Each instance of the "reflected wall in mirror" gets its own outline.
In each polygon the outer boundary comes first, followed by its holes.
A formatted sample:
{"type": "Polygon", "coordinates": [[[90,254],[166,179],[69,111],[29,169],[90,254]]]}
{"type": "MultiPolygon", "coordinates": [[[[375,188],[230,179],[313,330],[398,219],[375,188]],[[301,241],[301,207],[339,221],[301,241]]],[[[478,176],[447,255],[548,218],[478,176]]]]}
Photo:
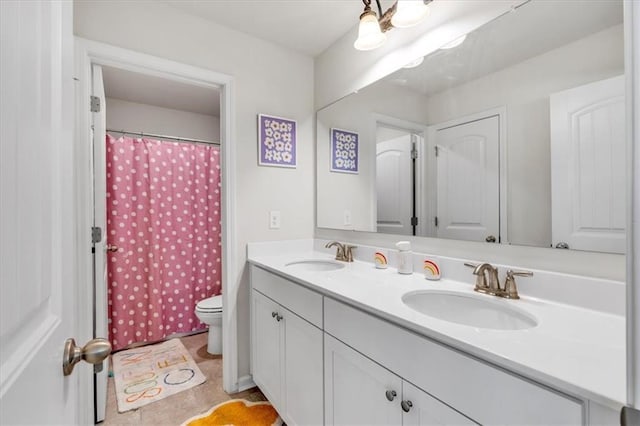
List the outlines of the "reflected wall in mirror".
{"type": "Polygon", "coordinates": [[[626,193],[623,7],[621,0],[532,1],[472,32],[457,47],[441,49],[426,57],[420,67],[401,69],[375,83],[317,112],[317,227],[558,248],[625,253],[625,201],[626,193]],[[359,174],[333,173],[330,168],[330,128],[350,129],[359,134],[359,174]]]}

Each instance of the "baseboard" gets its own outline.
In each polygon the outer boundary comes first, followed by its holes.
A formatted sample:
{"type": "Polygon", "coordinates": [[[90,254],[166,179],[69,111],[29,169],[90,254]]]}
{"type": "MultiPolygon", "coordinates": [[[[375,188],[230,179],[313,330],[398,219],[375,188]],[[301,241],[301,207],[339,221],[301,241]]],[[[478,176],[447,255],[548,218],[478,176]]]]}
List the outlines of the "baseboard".
{"type": "Polygon", "coordinates": [[[253,380],[251,375],[246,375],[241,377],[240,377],[238,381],[238,392],[240,392],[251,388],[256,386],[253,380]]]}

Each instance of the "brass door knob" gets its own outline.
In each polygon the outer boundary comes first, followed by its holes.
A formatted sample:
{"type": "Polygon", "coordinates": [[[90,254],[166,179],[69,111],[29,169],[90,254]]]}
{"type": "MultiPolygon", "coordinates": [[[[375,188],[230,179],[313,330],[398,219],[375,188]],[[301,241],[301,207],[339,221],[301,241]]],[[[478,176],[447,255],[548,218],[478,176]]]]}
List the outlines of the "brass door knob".
{"type": "Polygon", "coordinates": [[[111,252],[117,252],[119,249],[117,245],[107,244],[106,249],[106,251],[111,252]]]}
{"type": "Polygon", "coordinates": [[[75,366],[79,361],[83,360],[91,364],[98,364],[108,357],[111,352],[112,347],[109,341],[103,338],[98,338],[90,340],[85,346],[81,347],[76,346],[75,340],[72,338],[66,339],[63,357],[63,373],[65,377],[71,374],[75,366]]]}

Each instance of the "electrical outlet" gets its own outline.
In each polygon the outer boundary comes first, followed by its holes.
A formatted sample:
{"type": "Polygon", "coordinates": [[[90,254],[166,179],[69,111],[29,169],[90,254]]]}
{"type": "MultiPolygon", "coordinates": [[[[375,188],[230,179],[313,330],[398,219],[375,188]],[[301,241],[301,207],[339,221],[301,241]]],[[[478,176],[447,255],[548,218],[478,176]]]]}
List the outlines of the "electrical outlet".
{"type": "Polygon", "coordinates": [[[281,218],[280,211],[270,211],[269,214],[269,228],[272,229],[279,229],[281,225],[281,218]]]}
{"type": "Polygon", "coordinates": [[[350,226],[352,221],[351,216],[351,211],[349,210],[344,210],[344,225],[346,226],[350,226]]]}

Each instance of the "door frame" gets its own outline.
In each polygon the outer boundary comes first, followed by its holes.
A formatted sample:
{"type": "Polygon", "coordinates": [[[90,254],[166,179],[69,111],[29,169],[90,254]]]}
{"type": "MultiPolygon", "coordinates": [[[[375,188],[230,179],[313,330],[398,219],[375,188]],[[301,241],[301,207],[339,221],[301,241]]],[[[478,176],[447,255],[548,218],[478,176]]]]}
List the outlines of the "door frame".
{"type": "MultiPolygon", "coordinates": [[[[505,106],[502,106],[463,116],[444,122],[429,126],[427,136],[427,152],[434,153],[435,149],[436,132],[442,130],[470,122],[477,121],[494,116],[498,116],[499,128],[499,156],[498,160],[499,186],[499,221],[500,239],[499,244],[510,245],[508,235],[508,220],[507,209],[508,191],[507,172],[507,111],[505,106]]],[[[428,164],[429,178],[431,182],[436,182],[436,160],[435,155],[430,155],[428,164]]],[[[431,217],[435,217],[437,212],[437,206],[435,202],[430,205],[430,213],[431,217]]]]}
{"type": "MultiPolygon", "coordinates": [[[[235,131],[235,82],[233,76],[102,43],[75,37],[75,69],[76,91],[75,155],[74,163],[78,188],[75,201],[77,214],[76,231],[76,240],[78,247],[77,275],[79,282],[92,282],[91,231],[93,216],[92,184],[93,180],[91,166],[92,156],[90,139],[91,114],[89,110],[89,97],[91,93],[91,68],[93,64],[113,67],[199,86],[220,88],[221,113],[220,118],[221,180],[222,260],[223,306],[227,307],[223,312],[223,386],[225,391],[234,392],[238,390],[237,323],[235,313],[239,278],[238,266],[234,255],[237,251],[235,177],[236,148],[234,143],[235,131]]],[[[82,318],[92,318],[92,286],[85,286],[79,290],[78,298],[82,311],[82,318]]],[[[85,321],[81,329],[82,340],[89,340],[92,336],[91,321],[85,321]]],[[[91,376],[90,381],[85,383],[85,389],[93,389],[91,376]]],[[[87,409],[93,412],[92,400],[87,409]]]]}

